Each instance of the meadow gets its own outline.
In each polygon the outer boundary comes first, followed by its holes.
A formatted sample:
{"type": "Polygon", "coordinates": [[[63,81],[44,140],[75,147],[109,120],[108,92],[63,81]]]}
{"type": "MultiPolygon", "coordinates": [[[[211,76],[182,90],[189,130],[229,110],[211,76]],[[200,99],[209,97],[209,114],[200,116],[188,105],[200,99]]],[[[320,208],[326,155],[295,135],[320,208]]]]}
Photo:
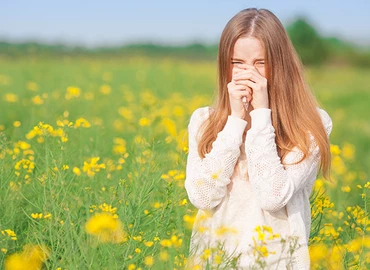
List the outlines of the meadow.
{"type": "MultiPolygon", "coordinates": [[[[211,104],[217,86],[215,62],[169,58],[117,57],[112,58],[86,57],[66,57],[44,58],[32,57],[1,59],[0,64],[0,249],[0,265],[6,269],[133,269],[184,269],[187,258],[192,225],[197,209],[188,201],[184,185],[187,150],[187,127],[191,113],[197,108],[211,104]]],[[[331,135],[332,173],[334,185],[318,176],[312,196],[312,227],[310,241],[311,269],[370,269],[370,222],[369,217],[370,197],[370,124],[369,117],[370,83],[369,70],[343,66],[323,66],[306,69],[307,80],[321,105],[333,119],[333,130],[331,135]]],[[[262,261],[269,253],[259,251],[257,258],[262,261]]],[[[212,251],[207,250],[203,257],[207,259],[212,251]]],[[[217,269],[218,259],[212,269],[217,269]]]]}

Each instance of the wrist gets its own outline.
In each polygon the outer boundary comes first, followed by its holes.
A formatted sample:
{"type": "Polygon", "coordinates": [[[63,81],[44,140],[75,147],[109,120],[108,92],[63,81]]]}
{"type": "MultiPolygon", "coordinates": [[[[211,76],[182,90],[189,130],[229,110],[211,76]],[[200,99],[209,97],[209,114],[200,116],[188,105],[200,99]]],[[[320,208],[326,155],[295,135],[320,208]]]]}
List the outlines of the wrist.
{"type": "Polygon", "coordinates": [[[245,116],[245,113],[242,115],[235,113],[231,113],[230,116],[239,118],[244,120],[245,116]]]}

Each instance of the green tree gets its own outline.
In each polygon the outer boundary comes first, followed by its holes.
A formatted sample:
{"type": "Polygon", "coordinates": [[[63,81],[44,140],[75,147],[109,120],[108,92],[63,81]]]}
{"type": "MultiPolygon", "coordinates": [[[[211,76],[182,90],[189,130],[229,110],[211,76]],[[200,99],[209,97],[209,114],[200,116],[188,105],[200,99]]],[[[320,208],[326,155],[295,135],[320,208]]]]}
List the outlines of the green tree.
{"type": "Polygon", "coordinates": [[[329,51],[324,40],[323,39],[312,25],[309,24],[305,18],[299,18],[296,20],[287,27],[287,31],[297,52],[301,58],[302,62],[309,65],[316,64],[321,64],[327,60],[329,55],[329,51]]]}

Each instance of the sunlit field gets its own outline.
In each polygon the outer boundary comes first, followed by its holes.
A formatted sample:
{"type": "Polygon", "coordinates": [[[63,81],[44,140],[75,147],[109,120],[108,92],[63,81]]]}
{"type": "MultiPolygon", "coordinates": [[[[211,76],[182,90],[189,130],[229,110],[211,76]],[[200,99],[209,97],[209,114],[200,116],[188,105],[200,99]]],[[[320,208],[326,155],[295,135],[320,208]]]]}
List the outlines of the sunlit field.
{"type": "MultiPolygon", "coordinates": [[[[211,104],[217,83],[215,62],[178,60],[162,58],[155,59],[138,57],[113,59],[72,57],[53,59],[4,59],[0,61],[0,232],[0,268],[11,269],[147,269],[183,269],[187,260],[192,225],[197,210],[188,200],[184,185],[187,150],[187,127],[191,113],[197,108],[211,104]]],[[[307,68],[307,79],[322,107],[333,119],[331,141],[333,185],[318,176],[311,198],[312,212],[312,227],[310,241],[311,269],[370,269],[370,222],[369,217],[370,197],[370,123],[369,119],[370,83],[369,70],[344,67],[307,68]]],[[[263,247],[264,237],[268,237],[269,228],[255,231],[259,242],[255,249],[256,265],[263,267],[263,262],[270,251],[263,247]]],[[[209,249],[204,251],[204,260],[210,260],[210,269],[218,269],[226,259],[222,250],[209,249]]]]}

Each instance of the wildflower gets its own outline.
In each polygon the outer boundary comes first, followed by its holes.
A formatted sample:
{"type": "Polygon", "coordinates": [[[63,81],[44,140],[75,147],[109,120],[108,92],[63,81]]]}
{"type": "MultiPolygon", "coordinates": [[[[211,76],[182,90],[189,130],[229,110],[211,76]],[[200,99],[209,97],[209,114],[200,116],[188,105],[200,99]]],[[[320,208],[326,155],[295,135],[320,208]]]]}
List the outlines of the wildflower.
{"type": "Polygon", "coordinates": [[[114,144],[115,144],[113,148],[113,153],[116,154],[125,154],[126,152],[126,144],[127,146],[126,140],[122,138],[117,137],[115,138],[114,139],[114,144]]]}
{"type": "Polygon", "coordinates": [[[124,107],[120,107],[118,110],[118,113],[123,117],[128,120],[132,120],[134,115],[132,111],[128,108],[124,107]]]}
{"type": "Polygon", "coordinates": [[[332,154],[337,155],[338,155],[342,152],[341,151],[338,145],[333,145],[332,143],[330,146],[330,150],[332,154]]]}
{"type": "Polygon", "coordinates": [[[155,243],[152,241],[147,241],[149,242],[145,242],[144,245],[150,247],[155,243]]]}
{"type": "Polygon", "coordinates": [[[39,88],[38,84],[35,82],[29,81],[26,85],[27,89],[31,91],[37,91],[39,88]]]}
{"type": "Polygon", "coordinates": [[[23,247],[22,252],[13,254],[7,257],[5,261],[5,270],[17,270],[24,269],[33,270],[37,270],[41,269],[43,262],[48,258],[50,254],[50,250],[46,246],[36,245],[27,245],[23,247]]]}
{"type": "Polygon", "coordinates": [[[165,239],[161,240],[160,244],[164,247],[171,247],[172,246],[172,242],[168,239],[165,239]]]}
{"type": "Polygon", "coordinates": [[[353,160],[354,158],[355,153],[355,149],[354,145],[351,144],[346,142],[343,146],[342,149],[342,154],[343,158],[347,159],[348,160],[353,160]]]}
{"type": "Polygon", "coordinates": [[[144,264],[150,267],[154,264],[154,258],[151,256],[146,256],[144,259],[144,264]]]}
{"type": "Polygon", "coordinates": [[[18,96],[12,93],[8,93],[4,95],[4,100],[7,102],[14,103],[18,101],[18,96]]]}
{"type": "Polygon", "coordinates": [[[100,172],[100,169],[105,169],[106,167],[104,163],[100,164],[96,163],[100,160],[100,157],[93,157],[86,161],[84,162],[83,171],[83,172],[87,173],[87,175],[91,177],[95,175],[96,172],[100,172]]]}
{"type": "Polygon", "coordinates": [[[73,174],[74,172],[77,176],[81,175],[81,171],[78,167],[74,167],[73,170],[73,174]]]}
{"type": "Polygon", "coordinates": [[[36,105],[40,105],[44,103],[44,100],[38,95],[36,95],[36,96],[32,98],[32,102],[36,105]]]}
{"type": "Polygon", "coordinates": [[[86,119],[82,118],[78,118],[75,123],[74,127],[77,128],[82,126],[83,127],[87,128],[91,127],[91,125],[86,119]]]}
{"type": "Polygon", "coordinates": [[[159,257],[161,261],[167,261],[169,257],[169,255],[167,251],[163,250],[164,251],[160,251],[159,257]]]}
{"type": "Polygon", "coordinates": [[[102,94],[107,95],[109,95],[111,92],[111,86],[107,84],[105,84],[101,86],[99,90],[102,94]]]}
{"type": "Polygon", "coordinates": [[[149,126],[149,119],[145,117],[141,117],[143,118],[140,118],[139,123],[140,126],[149,126]]]}
{"type": "Polygon", "coordinates": [[[123,230],[123,226],[119,219],[113,217],[113,215],[103,212],[105,213],[98,213],[89,219],[85,225],[86,232],[97,237],[99,241],[103,242],[107,242],[120,243],[127,241],[127,233],[123,230]]]}
{"type": "Polygon", "coordinates": [[[76,87],[68,87],[65,95],[65,99],[69,100],[73,98],[78,98],[80,96],[81,92],[80,88],[76,87]]]}
{"type": "Polygon", "coordinates": [[[7,230],[2,230],[1,233],[5,236],[11,237],[10,238],[11,240],[16,241],[17,239],[17,237],[14,231],[13,231],[9,229],[5,229],[7,230]]]}
{"type": "Polygon", "coordinates": [[[163,118],[162,122],[161,122],[164,127],[165,127],[167,131],[171,136],[175,136],[177,135],[176,126],[175,122],[169,118],[165,117],[167,118],[163,118]]]}
{"type": "Polygon", "coordinates": [[[201,257],[203,260],[206,260],[210,257],[211,253],[211,249],[205,249],[202,254],[201,257]]]}

